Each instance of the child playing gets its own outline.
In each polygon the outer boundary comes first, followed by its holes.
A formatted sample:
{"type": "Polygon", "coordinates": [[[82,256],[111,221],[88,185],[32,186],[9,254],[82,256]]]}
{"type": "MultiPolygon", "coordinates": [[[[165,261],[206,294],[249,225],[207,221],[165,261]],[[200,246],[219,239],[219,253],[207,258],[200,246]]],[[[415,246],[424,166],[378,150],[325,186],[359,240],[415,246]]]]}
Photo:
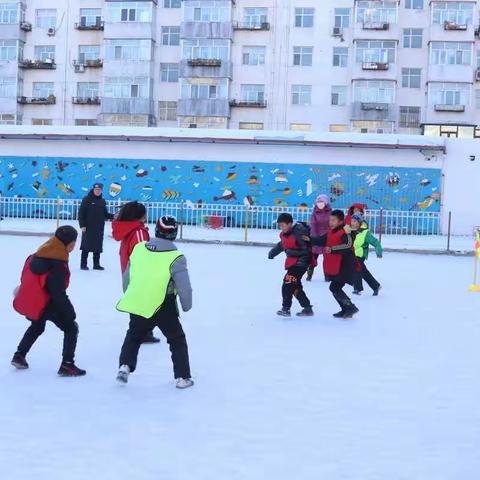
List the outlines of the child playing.
{"type": "Polygon", "coordinates": [[[177,236],[178,226],[175,217],[165,216],[157,221],[155,238],[148,242],[143,242],[136,245],[130,258],[126,273],[127,288],[117,307],[118,311],[130,313],[130,324],[122,347],[119,361],[120,367],[117,380],[122,383],[127,383],[129,374],[135,371],[139,349],[145,334],[157,325],[166,338],[170,348],[177,388],[182,389],[194,386],[191,379],[187,341],[179,317],[176,299],[178,294],[184,312],[188,312],[192,306],[192,293],[186,260],[173,243],[177,236]]]}
{"type": "Polygon", "coordinates": [[[331,282],[330,289],[335,299],[339,304],[341,308],[340,312],[334,314],[334,317],[347,319],[353,317],[359,310],[352,302],[343,290],[345,284],[353,284],[353,280],[355,260],[352,248],[353,245],[349,227],[345,227],[344,218],[344,213],[340,210],[333,210],[330,216],[328,232],[324,235],[319,237],[311,237],[311,242],[313,246],[318,246],[325,247],[323,264],[326,277],[331,282]]]}
{"type": "MultiPolygon", "coordinates": [[[[351,221],[352,215],[356,214],[360,214],[363,218],[365,214],[365,210],[367,209],[367,205],[360,203],[355,203],[349,207],[347,216],[345,218],[345,224],[347,225],[351,225],[351,221]]],[[[368,226],[366,222],[363,222],[363,223],[362,227],[367,228],[368,226]]]]}
{"type": "MultiPolygon", "coordinates": [[[[329,197],[324,194],[317,196],[313,210],[310,222],[311,236],[320,236],[328,232],[330,214],[332,210],[329,204],[329,197]]],[[[324,253],[323,247],[313,247],[312,250],[316,261],[318,257],[324,253]]],[[[308,267],[306,280],[311,282],[315,267],[313,264],[308,267]]]]}
{"type": "Polygon", "coordinates": [[[363,290],[362,278],[364,279],[373,291],[373,296],[378,296],[381,286],[366,267],[365,263],[368,258],[369,250],[369,246],[371,245],[375,248],[377,257],[382,258],[383,254],[383,250],[379,240],[374,237],[367,228],[363,228],[362,225],[364,223],[363,218],[360,214],[353,214],[351,220],[352,234],[354,238],[354,250],[357,262],[357,267],[355,272],[354,287],[353,294],[360,295],[363,290]]]}
{"type": "Polygon", "coordinates": [[[32,323],[25,333],[10,364],[19,369],[28,369],[29,365],[26,360],[26,356],[35,342],[44,331],[48,319],[64,332],[63,349],[63,360],[57,375],[65,377],[74,377],[86,375],[86,371],[79,368],[75,365],[74,360],[78,334],[78,327],[75,310],[66,292],[69,285],[70,273],[68,265],[69,255],[75,248],[78,233],[72,226],[62,226],[56,231],[54,236],[41,246],[35,254],[28,257],[25,263],[21,278],[21,285],[15,290],[14,309],[32,323]]]}
{"type": "Polygon", "coordinates": [[[295,296],[303,308],[302,311],[297,313],[297,316],[313,316],[313,310],[310,302],[303,289],[301,280],[303,276],[312,262],[312,254],[310,245],[301,237],[309,234],[308,227],[302,223],[293,224],[293,219],[290,214],[284,213],[278,217],[277,222],[281,231],[280,236],[281,241],[273,248],[269,252],[268,258],[272,259],[284,251],[287,257],[285,263],[285,268],[287,272],[283,279],[282,292],[283,301],[282,305],[282,309],[276,313],[280,316],[290,317],[292,312],[290,312],[293,296],[295,296]]]}
{"type": "MultiPolygon", "coordinates": [[[[124,205],[119,212],[112,224],[112,234],[114,239],[121,242],[120,247],[120,258],[122,277],[124,279],[130,256],[138,243],[149,241],[150,239],[149,231],[145,225],[147,218],[147,212],[144,205],[136,201],[132,201],[124,205]]],[[[152,329],[146,335],[142,343],[146,343],[151,344],[160,342],[160,339],[154,336],[152,329]]],[[[126,285],[123,279],[124,292],[126,289],[126,285]]]]}

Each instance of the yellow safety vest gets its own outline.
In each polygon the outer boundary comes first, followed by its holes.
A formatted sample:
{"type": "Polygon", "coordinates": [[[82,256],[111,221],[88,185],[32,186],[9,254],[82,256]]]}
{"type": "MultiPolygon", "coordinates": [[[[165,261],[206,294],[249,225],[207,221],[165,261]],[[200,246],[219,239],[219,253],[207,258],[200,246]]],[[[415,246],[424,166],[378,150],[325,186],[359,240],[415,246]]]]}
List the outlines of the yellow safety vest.
{"type": "Polygon", "coordinates": [[[364,256],[364,246],[366,241],[366,237],[368,233],[368,229],[365,229],[356,235],[354,242],[354,246],[355,256],[361,258],[365,257],[364,256]]]}

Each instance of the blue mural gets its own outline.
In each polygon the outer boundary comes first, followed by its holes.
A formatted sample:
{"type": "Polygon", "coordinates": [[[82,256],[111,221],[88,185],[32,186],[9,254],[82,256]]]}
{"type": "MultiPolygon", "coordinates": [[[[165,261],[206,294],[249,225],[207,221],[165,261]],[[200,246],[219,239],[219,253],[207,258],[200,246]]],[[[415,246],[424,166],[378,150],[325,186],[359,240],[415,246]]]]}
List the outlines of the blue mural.
{"type": "Polygon", "coordinates": [[[208,161],[119,159],[0,156],[0,189],[3,196],[81,198],[88,192],[94,182],[102,182],[105,186],[105,198],[110,199],[177,202],[182,201],[197,203],[235,203],[257,205],[298,206],[310,207],[317,193],[329,193],[333,207],[344,208],[355,202],[363,202],[373,209],[439,211],[441,190],[441,169],[344,166],[301,164],[275,164],[256,162],[237,163],[208,161]]]}

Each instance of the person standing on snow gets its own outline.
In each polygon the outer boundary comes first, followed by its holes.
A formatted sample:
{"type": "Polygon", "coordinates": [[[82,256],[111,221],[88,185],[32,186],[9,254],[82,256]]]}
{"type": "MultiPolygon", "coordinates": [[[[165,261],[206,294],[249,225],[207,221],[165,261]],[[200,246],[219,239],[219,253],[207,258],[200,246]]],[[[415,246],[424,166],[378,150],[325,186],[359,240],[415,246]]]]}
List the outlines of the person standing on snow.
{"type": "MultiPolygon", "coordinates": [[[[310,232],[312,236],[320,236],[328,232],[330,214],[332,210],[329,204],[329,196],[322,194],[316,198],[310,222],[310,232]]],[[[316,246],[312,250],[314,258],[318,261],[318,257],[324,253],[324,248],[316,246]]],[[[308,267],[306,280],[311,282],[315,268],[313,264],[308,267]]]]}
{"type": "Polygon", "coordinates": [[[187,341],[179,317],[176,299],[178,294],[183,311],[188,312],[192,306],[192,291],[185,257],[177,249],[173,242],[178,234],[178,225],[176,219],[170,216],[163,216],[157,222],[154,240],[137,244],[131,254],[126,273],[127,289],[117,306],[118,310],[130,314],[130,324],[121,351],[119,361],[120,366],[117,379],[120,383],[127,383],[129,374],[135,371],[140,346],[145,336],[154,326],[158,326],[166,338],[170,348],[176,387],[182,389],[194,386],[191,376],[187,341]]]}
{"type": "Polygon", "coordinates": [[[56,231],[54,236],[41,246],[35,254],[28,257],[23,268],[20,285],[16,290],[13,306],[16,311],[27,318],[31,323],[24,335],[11,362],[14,367],[21,370],[30,368],[25,358],[35,342],[44,332],[48,319],[64,332],[63,349],[63,359],[57,375],[65,377],[74,377],[86,375],[86,371],[79,368],[75,365],[74,360],[78,334],[78,327],[75,310],[66,292],[70,282],[70,273],[68,265],[69,255],[75,248],[78,233],[72,226],[62,226],[56,231]]]}
{"type": "Polygon", "coordinates": [[[93,253],[93,265],[94,270],[105,270],[100,264],[100,256],[103,251],[104,229],[106,220],[113,220],[114,216],[107,211],[106,202],[103,197],[103,185],[100,183],[96,183],[88,194],[82,201],[79,211],[79,223],[82,233],[81,248],[81,270],[89,270],[87,263],[89,252],[93,253]]]}
{"type": "MultiPolygon", "coordinates": [[[[130,257],[135,247],[138,243],[150,241],[150,237],[148,229],[145,224],[147,217],[147,211],[144,205],[136,201],[132,201],[122,206],[115,219],[112,223],[112,235],[115,240],[121,242],[120,247],[120,261],[122,274],[123,288],[125,292],[127,286],[125,280],[125,275],[130,257]]],[[[142,343],[159,343],[161,340],[154,336],[153,328],[147,334],[142,343]]]]}

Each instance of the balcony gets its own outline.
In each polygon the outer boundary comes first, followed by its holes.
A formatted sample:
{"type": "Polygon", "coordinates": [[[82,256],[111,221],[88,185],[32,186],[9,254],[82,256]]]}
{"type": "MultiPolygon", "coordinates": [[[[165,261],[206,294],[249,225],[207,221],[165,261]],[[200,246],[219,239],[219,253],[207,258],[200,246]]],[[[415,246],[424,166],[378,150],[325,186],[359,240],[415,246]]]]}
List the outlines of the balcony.
{"type": "Polygon", "coordinates": [[[357,101],[352,103],[351,108],[351,120],[380,121],[395,121],[396,117],[396,109],[394,104],[392,104],[381,102],[365,102],[357,101]]]}
{"type": "Polygon", "coordinates": [[[215,60],[214,65],[210,64],[211,60],[203,61],[205,60],[192,59],[194,60],[181,60],[179,68],[179,77],[184,78],[232,78],[233,72],[233,65],[231,61],[221,60],[215,60]]]}
{"type": "Polygon", "coordinates": [[[383,62],[363,62],[362,65],[362,70],[371,71],[387,71],[389,68],[389,63],[383,62]]]}
{"type": "Polygon", "coordinates": [[[445,21],[443,25],[445,31],[467,31],[468,29],[468,25],[466,24],[458,24],[453,22],[445,21]]]}
{"type": "Polygon", "coordinates": [[[182,22],[180,34],[181,38],[191,39],[192,38],[202,38],[225,39],[233,39],[233,26],[232,22],[201,22],[189,21],[187,22],[182,22]]]}
{"type": "Polygon", "coordinates": [[[80,73],[84,72],[86,68],[101,68],[103,65],[103,60],[99,59],[96,59],[92,60],[74,60],[73,63],[74,68],[76,73],[80,73]]]}
{"type": "Polygon", "coordinates": [[[188,59],[187,62],[188,66],[195,67],[221,67],[222,63],[222,61],[223,60],[219,59],[198,58],[194,59],[188,59]]]}
{"type": "Polygon", "coordinates": [[[47,59],[45,60],[24,60],[19,62],[19,67],[25,69],[35,69],[52,70],[56,69],[56,65],[54,60],[52,59],[47,59]]]}
{"type": "Polygon", "coordinates": [[[56,102],[56,98],[54,95],[50,95],[47,97],[29,97],[21,96],[17,97],[17,103],[24,105],[54,105],[56,102]]]}
{"type": "Polygon", "coordinates": [[[384,31],[388,31],[391,25],[387,22],[382,22],[364,21],[362,26],[363,30],[384,31]]]}
{"type": "Polygon", "coordinates": [[[101,100],[102,110],[101,108],[102,114],[117,114],[140,115],[154,115],[154,103],[152,99],[148,98],[119,98],[103,97],[101,100]]]}
{"type": "Polygon", "coordinates": [[[79,23],[75,23],[75,29],[82,31],[103,31],[104,29],[104,21],[99,18],[96,19],[98,20],[94,23],[88,23],[82,19],[79,23]]]}
{"type": "Polygon", "coordinates": [[[31,32],[32,30],[32,24],[29,22],[25,22],[25,21],[20,23],[20,29],[25,32],[31,32]]]}
{"type": "Polygon", "coordinates": [[[461,113],[465,112],[465,105],[458,105],[440,104],[436,104],[435,103],[434,108],[436,112],[446,112],[461,113]]]}
{"type": "Polygon", "coordinates": [[[268,103],[264,100],[259,100],[255,101],[249,100],[233,100],[231,101],[230,102],[230,107],[235,107],[256,108],[266,108],[268,103]]]}
{"type": "Polygon", "coordinates": [[[96,96],[94,97],[72,97],[72,103],[78,105],[100,105],[101,101],[100,97],[96,96]]]}
{"type": "Polygon", "coordinates": [[[269,31],[270,29],[270,23],[266,22],[259,23],[253,24],[249,22],[234,22],[233,25],[234,30],[243,31],[269,31]]]}
{"type": "Polygon", "coordinates": [[[177,113],[180,116],[203,116],[226,117],[230,117],[230,108],[228,99],[192,99],[187,98],[178,100],[177,113]]]}

